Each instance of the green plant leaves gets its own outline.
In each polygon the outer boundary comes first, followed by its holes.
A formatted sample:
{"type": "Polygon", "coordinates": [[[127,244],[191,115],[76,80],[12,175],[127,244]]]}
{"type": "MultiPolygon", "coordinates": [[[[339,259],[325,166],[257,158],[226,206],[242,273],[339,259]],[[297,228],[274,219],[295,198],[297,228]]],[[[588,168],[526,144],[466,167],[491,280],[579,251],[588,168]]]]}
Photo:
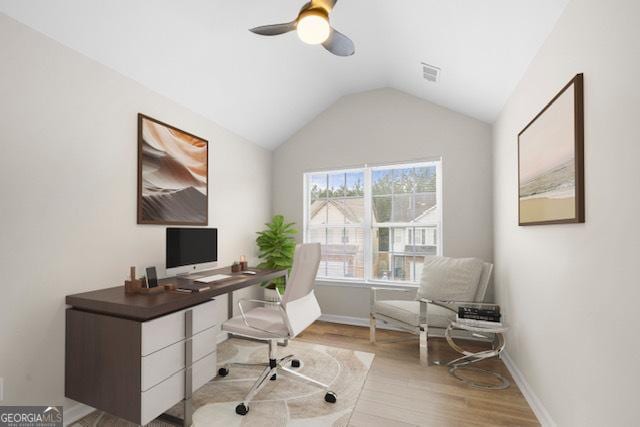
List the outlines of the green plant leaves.
{"type": "MultiPolygon", "coordinates": [[[[258,267],[269,269],[284,269],[291,270],[296,243],[292,236],[298,232],[294,227],[296,223],[286,223],[283,215],[275,215],[270,222],[265,224],[266,228],[264,231],[257,232],[258,236],[256,240],[259,250],[259,257],[262,261],[258,267]]],[[[279,289],[284,289],[284,279],[280,278],[273,281],[279,289]]]]}

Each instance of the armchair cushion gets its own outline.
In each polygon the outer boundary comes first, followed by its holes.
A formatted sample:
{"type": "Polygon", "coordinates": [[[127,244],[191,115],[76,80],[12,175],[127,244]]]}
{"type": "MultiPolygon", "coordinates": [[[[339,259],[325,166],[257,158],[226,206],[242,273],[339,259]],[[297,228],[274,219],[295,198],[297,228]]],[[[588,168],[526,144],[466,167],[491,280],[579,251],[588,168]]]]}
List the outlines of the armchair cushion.
{"type": "Polygon", "coordinates": [[[433,256],[429,256],[425,258],[420,286],[418,293],[418,298],[425,298],[433,300],[464,301],[474,301],[478,287],[483,268],[483,261],[476,258],[453,258],[433,256]]]}
{"type": "MultiPolygon", "coordinates": [[[[420,302],[409,300],[381,300],[374,303],[374,312],[378,313],[391,318],[415,327],[419,326],[420,306],[420,302]]],[[[429,304],[427,311],[427,323],[429,327],[434,327],[445,328],[449,326],[451,320],[455,320],[455,313],[445,308],[429,304]]]]}

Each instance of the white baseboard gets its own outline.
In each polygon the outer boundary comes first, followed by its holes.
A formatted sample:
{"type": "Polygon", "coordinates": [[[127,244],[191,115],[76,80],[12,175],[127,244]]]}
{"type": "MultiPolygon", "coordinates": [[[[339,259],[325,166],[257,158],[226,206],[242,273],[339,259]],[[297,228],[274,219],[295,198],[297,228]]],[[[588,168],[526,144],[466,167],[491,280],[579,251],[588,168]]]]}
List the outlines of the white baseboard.
{"type": "Polygon", "coordinates": [[[96,409],[78,402],[77,402],[70,406],[65,406],[63,410],[63,422],[64,426],[68,426],[86,416],[96,409]]]}
{"type": "Polygon", "coordinates": [[[508,352],[504,351],[501,356],[503,361],[508,369],[520,390],[532,409],[538,420],[543,427],[555,427],[558,425],[552,420],[551,416],[526,380],[523,374],[514,363],[508,352]]]}

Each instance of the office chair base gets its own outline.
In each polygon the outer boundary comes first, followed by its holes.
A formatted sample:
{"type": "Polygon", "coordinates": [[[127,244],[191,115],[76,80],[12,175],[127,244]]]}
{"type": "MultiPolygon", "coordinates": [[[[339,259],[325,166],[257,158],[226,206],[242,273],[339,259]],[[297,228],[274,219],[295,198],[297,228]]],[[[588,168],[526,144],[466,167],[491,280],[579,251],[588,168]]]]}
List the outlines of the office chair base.
{"type": "Polygon", "coordinates": [[[249,411],[249,407],[247,406],[243,403],[240,404],[235,407],[235,410],[237,414],[242,416],[246,415],[249,411]]]}
{"type": "Polygon", "coordinates": [[[238,415],[245,416],[249,411],[249,403],[254,397],[267,383],[267,379],[276,380],[278,372],[289,374],[293,377],[307,383],[325,390],[324,400],[329,403],[333,404],[337,402],[337,396],[334,392],[330,391],[328,385],[315,380],[297,371],[286,366],[289,365],[293,368],[298,368],[302,365],[300,360],[294,359],[295,355],[290,355],[277,359],[275,349],[276,349],[275,340],[269,341],[269,363],[230,363],[219,369],[218,374],[225,378],[229,373],[229,367],[234,366],[250,367],[263,366],[264,368],[256,382],[251,388],[243,401],[236,406],[235,410],[238,415]]]}

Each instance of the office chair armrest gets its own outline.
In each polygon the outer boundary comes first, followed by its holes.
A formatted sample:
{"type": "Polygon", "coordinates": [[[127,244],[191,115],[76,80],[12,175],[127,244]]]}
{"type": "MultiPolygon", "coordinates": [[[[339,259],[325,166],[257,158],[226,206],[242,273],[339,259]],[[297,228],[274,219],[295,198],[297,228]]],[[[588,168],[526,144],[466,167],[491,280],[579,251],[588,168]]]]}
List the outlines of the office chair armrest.
{"type": "Polygon", "coordinates": [[[250,302],[255,303],[260,303],[264,305],[276,305],[280,306],[282,304],[278,301],[270,301],[254,299],[239,299],[238,304],[239,308],[241,304],[244,303],[250,302]]]}
{"type": "Polygon", "coordinates": [[[271,335],[275,338],[288,338],[284,337],[280,334],[275,333],[266,329],[261,328],[254,325],[250,324],[247,318],[242,304],[249,302],[256,303],[260,303],[266,305],[278,306],[282,316],[286,323],[288,323],[288,319],[286,315],[286,312],[283,306],[280,302],[267,301],[254,299],[242,299],[238,301],[238,307],[244,323],[248,327],[271,335]]]}

